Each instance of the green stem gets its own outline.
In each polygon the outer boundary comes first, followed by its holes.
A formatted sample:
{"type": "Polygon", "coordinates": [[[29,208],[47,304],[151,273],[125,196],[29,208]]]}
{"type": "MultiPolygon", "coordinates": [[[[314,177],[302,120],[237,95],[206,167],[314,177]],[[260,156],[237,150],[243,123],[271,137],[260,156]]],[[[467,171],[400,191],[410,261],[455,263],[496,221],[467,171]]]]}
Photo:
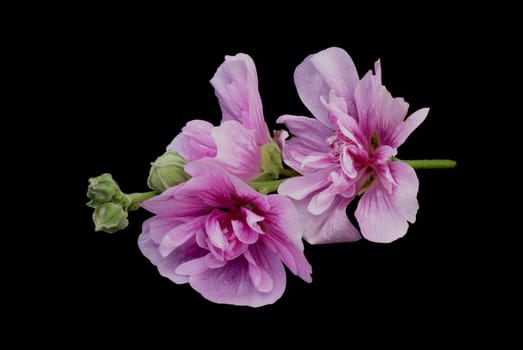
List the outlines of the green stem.
{"type": "Polygon", "coordinates": [[[276,191],[281,183],[288,179],[284,178],[286,179],[282,179],[271,181],[258,181],[250,182],[249,185],[257,191],[263,194],[267,194],[269,193],[276,192],[276,191]]]}
{"type": "Polygon", "coordinates": [[[129,194],[127,195],[131,201],[131,203],[129,207],[129,211],[133,211],[139,209],[142,202],[153,197],[157,196],[159,193],[155,191],[150,191],[152,192],[139,193],[135,193],[129,194]]]}
{"type": "Polygon", "coordinates": [[[453,168],[457,165],[456,161],[448,159],[437,159],[415,160],[405,160],[395,159],[405,163],[409,165],[415,169],[444,169],[453,168]]]}

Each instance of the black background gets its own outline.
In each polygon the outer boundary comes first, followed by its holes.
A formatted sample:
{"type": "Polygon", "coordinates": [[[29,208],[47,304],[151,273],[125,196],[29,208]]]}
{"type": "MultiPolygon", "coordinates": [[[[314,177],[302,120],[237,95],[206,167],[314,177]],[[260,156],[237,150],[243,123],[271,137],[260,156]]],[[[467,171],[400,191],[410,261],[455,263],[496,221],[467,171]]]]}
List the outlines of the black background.
{"type": "Polygon", "coordinates": [[[481,79],[469,68],[482,33],[461,24],[458,13],[431,21],[425,16],[372,18],[368,12],[360,15],[370,20],[356,23],[312,14],[305,16],[272,16],[259,20],[231,15],[209,22],[195,16],[188,26],[172,18],[113,12],[109,15],[78,15],[59,22],[52,31],[38,38],[46,43],[40,53],[46,81],[50,79],[59,87],[51,92],[54,111],[44,122],[60,128],[48,150],[56,156],[50,165],[68,172],[70,181],[61,208],[67,221],[49,239],[54,249],[47,251],[45,261],[52,264],[39,292],[43,321],[51,313],[57,314],[60,326],[89,338],[112,334],[115,340],[135,329],[155,338],[179,336],[193,329],[230,335],[242,329],[288,332],[288,327],[301,329],[307,337],[327,336],[333,339],[359,334],[360,330],[383,336],[393,330],[421,335],[433,341],[464,334],[463,325],[485,311],[472,296],[484,267],[474,259],[481,233],[470,228],[465,208],[472,202],[467,179],[472,166],[470,108],[482,95],[471,96],[470,89],[481,79]],[[385,245],[362,241],[356,243],[305,247],[305,252],[313,267],[313,284],[307,284],[289,273],[285,295],[274,304],[257,309],[213,304],[186,285],[176,285],[161,276],[137,248],[142,221],[151,216],[143,210],[130,214],[131,225],[124,231],[111,235],[94,231],[90,209],[85,206],[87,178],[110,171],[125,192],[145,192],[149,163],[155,159],[189,119],[205,119],[219,124],[221,113],[209,81],[226,54],[249,53],[256,63],[265,116],[272,130],[277,117],[283,114],[310,115],[297,96],[292,77],[295,67],[308,55],[331,46],[342,47],[351,55],[361,76],[381,58],[384,83],[394,96],[403,96],[411,105],[410,111],[430,106],[429,116],[398,151],[402,159],[449,158],[459,161],[457,169],[418,171],[420,211],[404,239],[385,245]],[[76,327],[89,319],[89,326],[76,327]]]}

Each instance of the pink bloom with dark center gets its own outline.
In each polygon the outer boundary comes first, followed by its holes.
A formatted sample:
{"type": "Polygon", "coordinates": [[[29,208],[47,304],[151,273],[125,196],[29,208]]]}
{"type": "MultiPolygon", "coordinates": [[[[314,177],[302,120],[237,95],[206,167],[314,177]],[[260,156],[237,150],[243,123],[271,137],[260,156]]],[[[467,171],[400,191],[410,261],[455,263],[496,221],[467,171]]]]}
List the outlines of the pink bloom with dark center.
{"type": "Polygon", "coordinates": [[[188,162],[205,157],[216,158],[224,168],[245,181],[251,181],[262,172],[260,147],[270,142],[270,135],[264,118],[262,104],[258,89],[258,79],[255,65],[250,56],[241,53],[234,56],[226,56],[225,61],[218,69],[211,81],[222,111],[222,120],[220,126],[216,127],[204,120],[193,120],[187,123],[180,134],[176,136],[167,149],[179,152],[188,162]]]}
{"type": "Polygon", "coordinates": [[[216,160],[207,158],[191,162],[184,169],[193,177],[186,182],[168,189],[158,196],[144,202],[143,207],[157,215],[144,222],[142,233],[139,238],[139,246],[144,255],[158,268],[160,274],[179,284],[188,283],[206,298],[213,302],[256,307],[273,303],[282,296],[286,283],[286,275],[284,265],[307,282],[311,282],[311,267],[303,254],[302,231],[295,208],[289,199],[280,195],[261,195],[241,180],[225,171],[216,160]]]}
{"type": "Polygon", "coordinates": [[[285,163],[304,176],[289,179],[279,187],[279,193],[294,199],[304,225],[304,239],[313,244],[355,241],[361,238],[360,233],[347,218],[346,206],[362,193],[355,214],[362,234],[366,239],[377,242],[390,242],[405,235],[409,222],[414,223],[418,207],[417,197],[418,180],[414,170],[407,164],[393,160],[398,148],[423,121],[428,113],[428,108],[419,109],[407,118],[408,104],[401,98],[393,98],[382,84],[380,62],[376,61],[374,74],[370,71],[360,80],[352,59],[344,50],[334,47],[309,56],[297,67],[294,77],[299,96],[315,118],[285,115],[278,119],[278,123],[284,123],[294,136],[288,140],[284,140],[287,135],[284,131],[278,142],[283,144],[283,155],[285,163]]]}

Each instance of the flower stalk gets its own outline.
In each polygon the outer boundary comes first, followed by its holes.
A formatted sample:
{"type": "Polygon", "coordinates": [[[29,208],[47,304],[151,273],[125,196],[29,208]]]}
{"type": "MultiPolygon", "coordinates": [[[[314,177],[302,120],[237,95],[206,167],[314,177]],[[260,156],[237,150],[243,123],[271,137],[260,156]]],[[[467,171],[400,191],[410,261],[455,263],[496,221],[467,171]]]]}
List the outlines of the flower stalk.
{"type": "Polygon", "coordinates": [[[457,162],[453,160],[447,159],[434,159],[412,160],[404,160],[396,159],[409,165],[415,169],[448,169],[456,167],[457,162]]]}

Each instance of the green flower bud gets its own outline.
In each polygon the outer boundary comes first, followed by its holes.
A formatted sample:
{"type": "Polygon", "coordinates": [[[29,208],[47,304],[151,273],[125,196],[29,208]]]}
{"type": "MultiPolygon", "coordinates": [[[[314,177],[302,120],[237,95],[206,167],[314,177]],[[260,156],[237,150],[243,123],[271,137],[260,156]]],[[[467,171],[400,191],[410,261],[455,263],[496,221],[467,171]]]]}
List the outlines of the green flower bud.
{"type": "Polygon", "coordinates": [[[87,197],[92,200],[86,204],[89,206],[95,208],[99,205],[105,203],[117,200],[122,196],[121,192],[119,187],[110,174],[106,173],[99,176],[88,179],[89,183],[88,188],[87,197]]]}
{"type": "Polygon", "coordinates": [[[163,192],[168,188],[186,181],[191,177],[184,171],[184,166],[186,162],[184,158],[176,152],[172,151],[168,151],[156,159],[156,161],[152,164],[147,182],[149,188],[158,192],[163,192]]]}
{"type": "Polygon", "coordinates": [[[128,213],[120,205],[113,203],[104,203],[95,208],[93,215],[93,220],[95,224],[95,231],[103,231],[109,233],[113,233],[123,229],[127,227],[129,223],[127,219],[128,213]]]}
{"type": "Polygon", "coordinates": [[[283,167],[281,151],[275,143],[272,142],[265,145],[260,148],[261,154],[261,167],[263,171],[256,179],[256,181],[270,181],[278,179],[279,175],[283,170],[283,167]]]}

